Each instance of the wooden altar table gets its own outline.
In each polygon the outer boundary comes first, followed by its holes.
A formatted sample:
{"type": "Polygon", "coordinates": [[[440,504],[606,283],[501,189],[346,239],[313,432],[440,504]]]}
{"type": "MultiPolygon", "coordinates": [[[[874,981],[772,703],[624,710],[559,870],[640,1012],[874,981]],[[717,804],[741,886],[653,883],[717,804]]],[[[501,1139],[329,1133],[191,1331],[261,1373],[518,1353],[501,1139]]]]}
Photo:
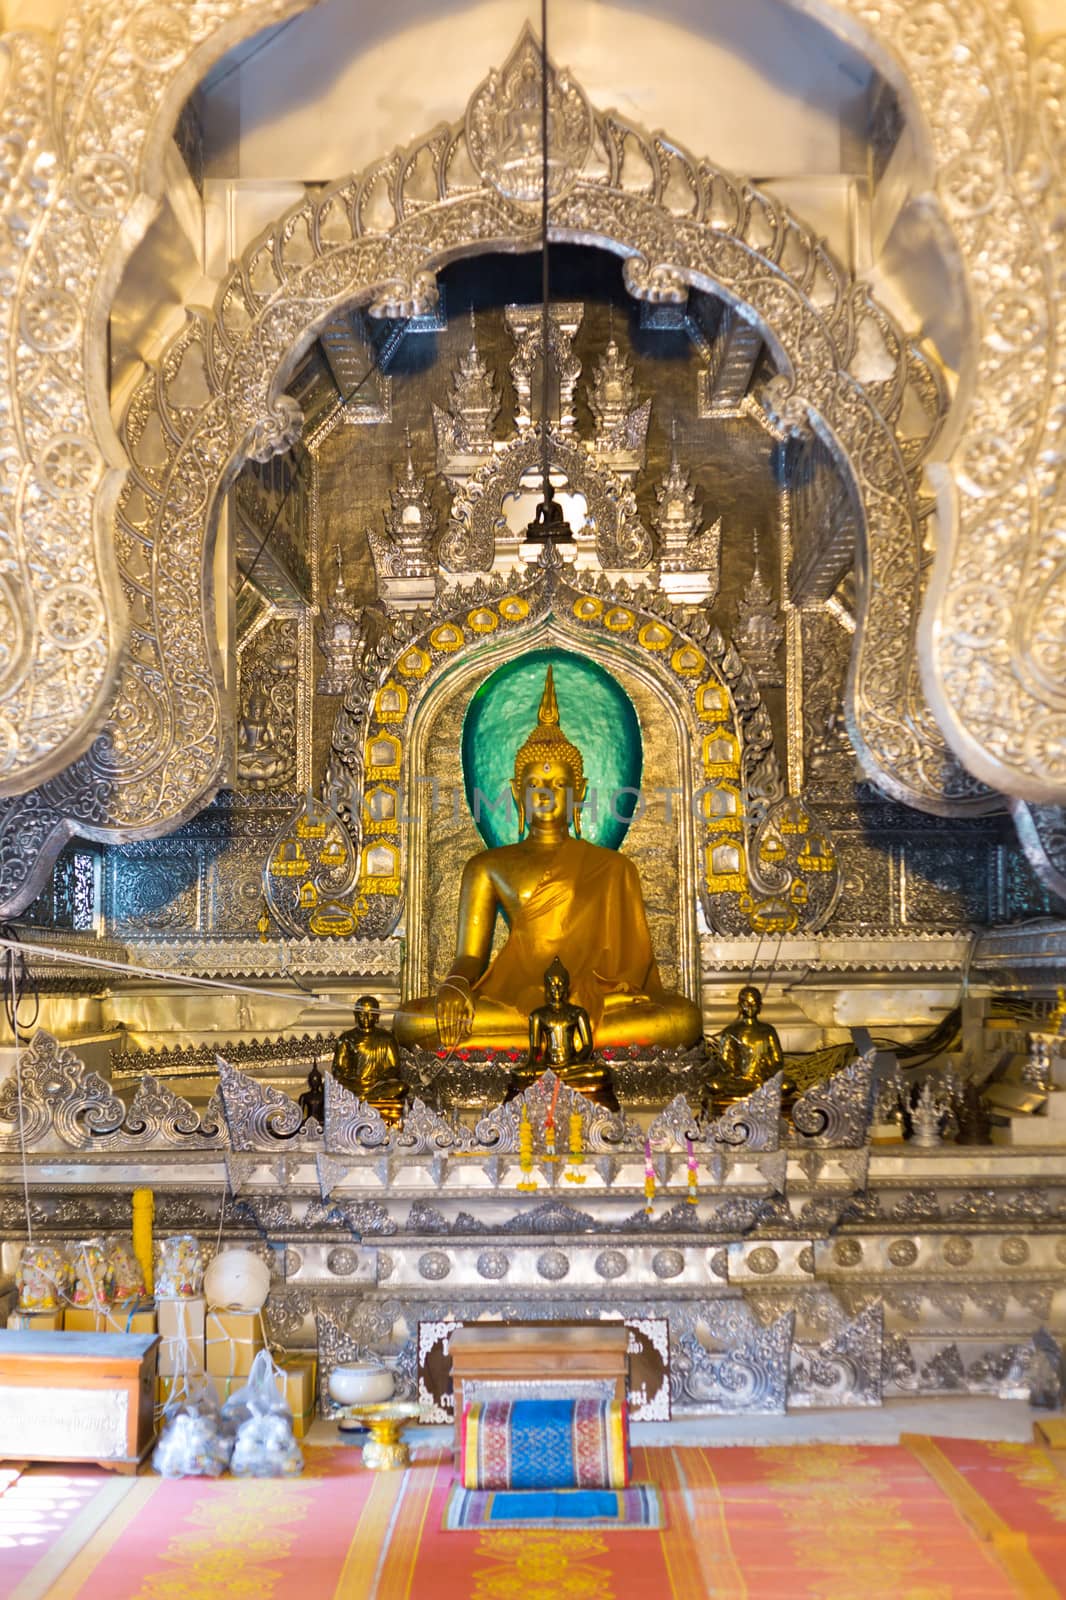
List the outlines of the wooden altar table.
{"type": "Polygon", "coordinates": [[[449,1345],[452,1367],[456,1450],[459,1446],[464,1400],[463,1385],[470,1382],[527,1385],[541,1380],[556,1385],[567,1379],[584,1382],[612,1381],[616,1399],[625,1404],[628,1373],[628,1329],[620,1323],[572,1324],[554,1323],[530,1324],[490,1324],[466,1325],[451,1337],[449,1345]]]}

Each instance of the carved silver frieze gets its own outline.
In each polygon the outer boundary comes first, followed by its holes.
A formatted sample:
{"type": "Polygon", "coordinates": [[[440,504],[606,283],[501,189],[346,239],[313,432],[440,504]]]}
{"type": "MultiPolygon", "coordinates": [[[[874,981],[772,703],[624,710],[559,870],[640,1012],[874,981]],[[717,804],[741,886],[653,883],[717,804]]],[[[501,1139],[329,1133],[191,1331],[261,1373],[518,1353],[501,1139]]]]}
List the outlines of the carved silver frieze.
{"type": "Polygon", "coordinates": [[[738,649],[757,681],[768,686],[781,685],[784,681],[784,668],[779,654],[785,635],[785,624],[780,619],[780,606],[774,601],[773,588],[762,573],[757,536],[754,541],[754,563],[751,578],[737,603],[734,635],[738,649]]]}
{"type": "MultiPolygon", "coordinates": [[[[718,593],[720,572],[721,516],[710,525],[702,526],[702,514],[688,474],[682,470],[674,438],[669,469],[655,489],[657,508],[653,521],[658,547],[660,584],[664,592],[679,603],[713,605],[718,593]]],[[[744,650],[742,637],[737,643],[758,678],[759,672],[744,650]]]]}
{"type": "Polygon", "coordinates": [[[354,1154],[384,1147],[389,1140],[389,1130],[378,1111],[359,1099],[336,1079],[331,1071],[325,1072],[325,1116],[324,1143],[326,1152],[331,1155],[354,1154]]]}
{"type": "MultiPolygon", "coordinates": [[[[497,456],[460,485],[452,503],[448,528],[440,542],[440,562],[450,573],[512,571],[517,565],[524,533],[507,529],[504,502],[521,494],[530,474],[540,469],[542,447],[538,430],[529,430],[502,448],[497,456]]],[[[648,570],[654,553],[651,537],[641,521],[634,492],[575,442],[552,432],[549,447],[552,472],[565,482],[566,493],[583,496],[587,509],[585,523],[576,531],[576,543],[603,569],[638,575],[648,570]]]]}
{"type": "Polygon", "coordinates": [[[322,1129],[314,1119],[305,1119],[303,1112],[294,1100],[268,1084],[258,1082],[232,1066],[223,1057],[218,1056],[219,1085],[224,1113],[232,1147],[236,1151],[271,1151],[277,1153],[279,1141],[296,1141],[299,1147],[321,1148],[322,1129]]]}
{"type": "MultiPolygon", "coordinates": [[[[540,201],[543,184],[542,114],[543,76],[540,46],[527,22],[501,70],[493,69],[475,90],[468,105],[465,126],[467,150],[476,171],[505,197],[525,202],[540,201]]],[[[548,196],[555,195],[572,183],[585,165],[591,150],[594,129],[593,116],[587,97],[566,71],[549,65],[547,89],[550,134],[548,153],[548,196]]]]}
{"type": "Polygon", "coordinates": [[[237,775],[240,787],[248,791],[291,790],[297,778],[297,674],[299,662],[298,623],[294,618],[274,617],[240,645],[238,657],[238,678],[237,775]]]}
{"type": "MultiPolygon", "coordinates": [[[[643,469],[645,463],[647,434],[651,415],[651,400],[637,404],[631,364],[612,335],[588,385],[586,397],[595,422],[595,433],[589,444],[590,451],[617,475],[631,476],[643,469]]],[[[690,502],[685,500],[685,509],[690,509],[690,502]]]]}
{"type": "Polygon", "coordinates": [[[789,1373],[788,1405],[790,1409],[819,1406],[878,1406],[882,1403],[884,1320],[883,1306],[874,1302],[814,1344],[796,1338],[791,1355],[789,1373]]]}
{"type": "Polygon", "coordinates": [[[711,1325],[713,1342],[726,1348],[709,1348],[693,1333],[683,1334],[678,1341],[680,1359],[674,1362],[675,1394],[724,1414],[750,1412],[783,1414],[786,1408],[790,1356],[795,1315],[789,1312],[764,1330],[749,1314],[731,1304],[729,1312],[715,1319],[711,1325]]]}
{"type": "MultiPolygon", "coordinates": [[[[426,477],[415,470],[409,428],[406,437],[406,459],[390,494],[390,510],[385,514],[383,532],[371,525],[366,531],[376,571],[379,591],[386,600],[397,598],[403,593],[402,585],[394,585],[391,580],[428,579],[435,575],[437,565],[435,545],[437,529],[437,519],[426,477]]],[[[418,598],[429,601],[433,594],[433,585],[429,584],[418,598]]]]}
{"type": "Polygon", "coordinates": [[[88,1070],[74,1052],[60,1045],[54,1037],[39,1028],[29,1048],[22,1050],[15,1070],[0,1085],[0,1151],[17,1151],[31,1146],[78,1149],[90,1148],[96,1137],[116,1133],[126,1121],[126,1105],[97,1073],[88,1070]]]}
{"type": "MultiPolygon", "coordinates": [[[[540,417],[543,323],[541,306],[509,305],[505,310],[505,322],[516,346],[510,368],[516,399],[514,422],[520,434],[525,435],[544,425],[544,419],[540,417]]],[[[582,367],[573,350],[573,341],[581,325],[585,308],[579,303],[551,302],[548,307],[548,358],[557,383],[557,411],[547,419],[553,440],[572,442],[576,419],[573,396],[582,367]]]]}
{"type": "Polygon", "coordinates": [[[866,1144],[871,1113],[873,1054],[872,1050],[833,1076],[827,1083],[814,1086],[798,1097],[792,1109],[791,1120],[800,1144],[805,1143],[859,1148],[866,1144]]]}
{"type": "Polygon", "coordinates": [[[783,1073],[779,1072],[749,1095],[735,1102],[706,1128],[706,1141],[728,1148],[742,1148],[753,1151],[775,1152],[779,1147],[783,1073]]]}
{"type": "Polygon", "coordinates": [[[340,695],[344,693],[354,674],[364,643],[364,608],[354,603],[349,594],[344,574],[344,558],[342,546],[337,544],[333,553],[334,577],[327,596],[321,604],[315,627],[315,641],[324,661],[316,686],[318,694],[340,695]]]}
{"type": "Polygon", "coordinates": [[[470,310],[470,344],[460,356],[453,376],[448,410],[434,403],[432,410],[438,469],[446,476],[453,479],[465,478],[492,459],[494,444],[494,427],[500,408],[500,398],[494,375],[484,361],[478,348],[474,312],[470,310]]]}

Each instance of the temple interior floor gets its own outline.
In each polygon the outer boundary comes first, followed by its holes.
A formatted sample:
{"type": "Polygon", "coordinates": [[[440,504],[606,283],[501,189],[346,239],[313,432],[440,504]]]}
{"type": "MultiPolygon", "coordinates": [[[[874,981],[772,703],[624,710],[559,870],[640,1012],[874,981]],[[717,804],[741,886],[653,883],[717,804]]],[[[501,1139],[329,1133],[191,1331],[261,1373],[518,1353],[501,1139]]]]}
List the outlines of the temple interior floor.
{"type": "Polygon", "coordinates": [[[450,1427],[410,1427],[411,1466],[396,1472],[368,1472],[356,1447],[338,1444],[336,1425],[319,1420],[304,1441],[304,1473],[293,1479],[161,1479],[146,1467],[138,1477],[121,1477],[91,1466],[0,1464],[0,1600],[210,1600],[225,1593],[280,1600],[577,1600],[924,1600],[1050,1600],[1066,1595],[1066,1449],[1033,1442],[1033,1424],[1063,1417],[1017,1402],[962,1397],[889,1401],[879,1408],[812,1412],[781,1417],[706,1417],[633,1427],[633,1473],[657,1501],[659,1520],[605,1533],[569,1526],[446,1529],[454,1481],[450,1427]]]}

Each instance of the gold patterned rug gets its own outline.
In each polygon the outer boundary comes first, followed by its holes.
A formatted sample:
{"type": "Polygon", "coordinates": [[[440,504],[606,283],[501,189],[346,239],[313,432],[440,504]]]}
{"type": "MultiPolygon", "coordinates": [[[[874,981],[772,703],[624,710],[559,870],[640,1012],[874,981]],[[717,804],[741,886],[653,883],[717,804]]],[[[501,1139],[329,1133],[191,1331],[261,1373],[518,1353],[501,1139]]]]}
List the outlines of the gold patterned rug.
{"type": "MultiPolygon", "coordinates": [[[[698,1600],[704,1595],[733,1600],[993,1600],[1020,1595],[1039,1600],[1066,1594],[1066,1481],[1052,1452],[1033,1447],[909,1436],[898,1446],[797,1445],[768,1448],[639,1448],[634,1449],[634,1481],[655,1485],[664,1500],[667,1526],[664,1530],[442,1530],[453,1475],[450,1454],[425,1447],[404,1473],[371,1473],[351,1448],[309,1447],[305,1475],[295,1480],[163,1480],[147,1475],[133,1482],[57,1578],[54,1559],[9,1569],[16,1582],[8,1584],[0,1548],[0,1594],[15,1600],[345,1600],[698,1600]]],[[[102,1488],[117,1480],[81,1471],[53,1476],[102,1488]]]]}

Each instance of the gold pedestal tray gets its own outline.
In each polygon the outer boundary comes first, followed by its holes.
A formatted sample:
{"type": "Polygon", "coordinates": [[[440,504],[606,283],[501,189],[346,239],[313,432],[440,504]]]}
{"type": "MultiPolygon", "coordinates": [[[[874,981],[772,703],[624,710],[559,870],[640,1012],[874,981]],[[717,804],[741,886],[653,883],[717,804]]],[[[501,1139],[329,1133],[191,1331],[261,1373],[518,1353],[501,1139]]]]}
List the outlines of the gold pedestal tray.
{"type": "Polygon", "coordinates": [[[370,1430],[371,1438],[363,1447],[363,1463],[370,1470],[396,1470],[406,1468],[410,1463],[409,1449],[401,1436],[404,1428],[419,1417],[420,1409],[416,1402],[404,1401],[388,1401],[373,1404],[357,1405],[342,1408],[342,1419],[363,1423],[370,1430]]]}

